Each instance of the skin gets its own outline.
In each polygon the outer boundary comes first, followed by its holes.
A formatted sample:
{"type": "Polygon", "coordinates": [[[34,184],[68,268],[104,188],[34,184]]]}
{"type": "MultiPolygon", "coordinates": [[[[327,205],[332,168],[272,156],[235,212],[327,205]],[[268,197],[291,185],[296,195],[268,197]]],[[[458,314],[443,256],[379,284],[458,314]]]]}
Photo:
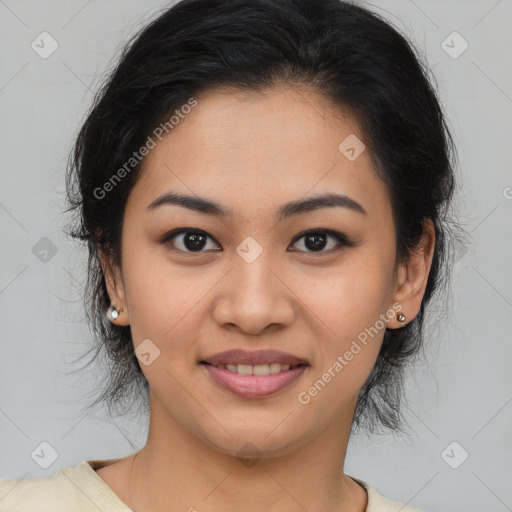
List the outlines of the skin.
{"type": "MultiPolygon", "coordinates": [[[[354,119],[338,110],[312,89],[284,84],[261,93],[219,90],[197,97],[198,105],[147,155],[142,173],[127,201],[122,231],[122,268],[114,267],[105,255],[101,256],[111,302],[124,310],[114,324],[130,325],[135,347],[148,338],[160,349],[160,355],[148,366],[140,365],[150,385],[150,426],[146,445],[135,453],[97,471],[100,476],[131,509],[158,511],[197,509],[202,512],[259,511],[328,511],[363,512],[367,504],[366,491],[342,471],[358,393],[376,362],[385,327],[305,406],[297,400],[299,392],[306,391],[348,349],[355,338],[398,302],[409,323],[418,314],[432,260],[434,228],[427,222],[419,249],[405,265],[395,266],[395,235],[389,192],[373,169],[368,149],[352,162],[337,147],[350,133],[365,138],[354,119]],[[309,362],[308,370],[293,385],[267,398],[240,398],[218,387],[197,362],[232,347],[250,350],[273,348],[296,355],[309,362]],[[367,216],[343,207],[325,208],[276,222],[274,214],[283,203],[327,192],[345,194],[364,206],[367,216]],[[171,191],[205,197],[233,210],[233,216],[222,219],[169,204],[148,212],[145,208],[161,194],[171,191]],[[333,229],[358,244],[354,247],[338,247],[331,236],[317,253],[298,234],[309,228],[333,229]],[[169,231],[180,227],[201,229],[211,237],[200,252],[187,251],[182,234],[163,245],[158,242],[169,231]],[[235,250],[248,235],[254,238],[264,250],[256,260],[248,264],[235,250]],[[241,462],[236,454],[250,441],[260,454],[252,466],[241,462]]],[[[396,316],[385,322],[390,330],[402,327],[396,316]]]]}

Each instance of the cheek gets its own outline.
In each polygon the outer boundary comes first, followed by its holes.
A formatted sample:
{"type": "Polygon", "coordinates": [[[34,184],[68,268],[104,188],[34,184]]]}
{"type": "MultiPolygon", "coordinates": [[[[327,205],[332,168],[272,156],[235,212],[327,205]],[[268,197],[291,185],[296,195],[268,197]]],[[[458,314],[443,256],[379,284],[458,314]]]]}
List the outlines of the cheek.
{"type": "MultiPolygon", "coordinates": [[[[170,328],[168,318],[178,316],[186,301],[182,290],[184,285],[177,269],[170,265],[165,266],[165,260],[162,256],[161,249],[146,242],[135,243],[135,236],[128,234],[123,241],[123,271],[127,303],[130,315],[130,323],[133,337],[136,342],[145,338],[161,339],[163,333],[170,328]]],[[[139,240],[143,240],[142,236],[139,240]]]]}
{"type": "Polygon", "coordinates": [[[312,412],[329,409],[334,416],[341,410],[355,404],[359,391],[372,371],[380,350],[385,329],[385,323],[379,316],[386,311],[382,290],[379,286],[380,274],[374,265],[362,278],[355,272],[343,272],[325,281],[325,287],[320,282],[311,287],[311,293],[307,303],[322,322],[316,322],[319,327],[316,339],[317,345],[315,357],[316,363],[302,390],[304,400],[311,399],[312,412]]]}
{"type": "Polygon", "coordinates": [[[368,244],[359,248],[345,258],[340,265],[325,269],[321,272],[316,271],[306,272],[298,282],[297,289],[302,290],[301,297],[324,322],[338,335],[344,337],[354,337],[364,328],[373,325],[380,314],[390,307],[389,303],[391,290],[390,284],[393,267],[392,257],[386,257],[384,252],[372,247],[368,244]]]}
{"type": "Polygon", "coordinates": [[[130,326],[135,346],[148,337],[160,348],[163,358],[173,357],[173,364],[180,364],[192,356],[194,344],[205,317],[208,313],[208,292],[213,289],[221,276],[218,271],[212,271],[212,267],[207,265],[178,265],[167,256],[164,250],[153,243],[137,244],[127,236],[123,266],[124,270],[127,302],[130,314],[130,326]],[[179,353],[187,356],[182,360],[174,356],[179,353]]]}
{"type": "Polygon", "coordinates": [[[343,260],[343,264],[325,271],[324,275],[317,273],[303,276],[302,280],[298,282],[298,289],[303,290],[300,296],[321,322],[315,321],[320,327],[322,334],[319,339],[318,364],[315,370],[315,378],[335,383],[328,387],[344,391],[338,397],[354,396],[367,378],[377,359],[385,330],[385,322],[381,317],[390,307],[390,277],[393,267],[393,252],[387,258],[382,248],[368,245],[361,247],[350,256],[343,260]]]}

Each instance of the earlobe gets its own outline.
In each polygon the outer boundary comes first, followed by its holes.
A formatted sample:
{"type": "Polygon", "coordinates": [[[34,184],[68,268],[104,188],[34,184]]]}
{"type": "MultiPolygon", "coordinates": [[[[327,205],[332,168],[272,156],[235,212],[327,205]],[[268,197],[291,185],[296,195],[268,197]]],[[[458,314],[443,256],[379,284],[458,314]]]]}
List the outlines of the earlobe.
{"type": "Polygon", "coordinates": [[[113,323],[117,325],[129,325],[129,318],[126,305],[123,281],[119,269],[113,265],[110,258],[102,252],[99,253],[99,258],[111,304],[106,313],[108,319],[113,323]]]}
{"type": "Polygon", "coordinates": [[[391,321],[388,327],[393,329],[402,327],[415,318],[420,309],[429,275],[433,257],[435,244],[435,229],[431,220],[427,219],[424,223],[424,227],[422,237],[418,245],[417,249],[410,253],[409,257],[407,262],[399,267],[398,271],[393,300],[401,304],[402,308],[397,314],[395,319],[391,321]]]}

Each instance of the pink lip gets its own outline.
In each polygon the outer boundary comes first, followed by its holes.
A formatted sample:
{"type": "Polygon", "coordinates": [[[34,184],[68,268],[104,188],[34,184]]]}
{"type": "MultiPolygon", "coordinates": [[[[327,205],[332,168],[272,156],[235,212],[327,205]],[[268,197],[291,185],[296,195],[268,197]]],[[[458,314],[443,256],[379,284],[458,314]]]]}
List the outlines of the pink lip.
{"type": "MultiPolygon", "coordinates": [[[[242,375],[230,371],[226,369],[217,367],[209,364],[202,363],[201,365],[217,384],[237,395],[247,398],[255,398],[267,396],[275,393],[287,387],[297,380],[303,373],[307,367],[306,365],[293,368],[275,374],[263,375],[242,375]]],[[[238,363],[242,365],[247,363],[238,363]]]]}

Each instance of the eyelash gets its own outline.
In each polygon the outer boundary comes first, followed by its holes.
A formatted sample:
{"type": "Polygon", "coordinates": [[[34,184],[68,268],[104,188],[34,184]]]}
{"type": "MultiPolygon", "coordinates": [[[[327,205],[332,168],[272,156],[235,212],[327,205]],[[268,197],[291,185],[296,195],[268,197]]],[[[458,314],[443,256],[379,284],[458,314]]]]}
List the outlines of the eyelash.
{"type": "MultiPolygon", "coordinates": [[[[343,247],[354,247],[356,244],[347,239],[347,237],[341,233],[328,229],[316,228],[301,232],[293,239],[292,244],[296,243],[301,239],[310,235],[316,234],[327,235],[335,239],[339,244],[334,248],[326,250],[312,251],[307,250],[303,251],[300,250],[296,252],[303,252],[314,255],[319,254],[331,254],[338,251],[343,247]]],[[[207,237],[219,245],[217,241],[206,232],[202,230],[194,228],[180,228],[171,231],[164,235],[160,241],[160,244],[165,245],[174,238],[181,234],[192,233],[207,237]]],[[[188,250],[176,249],[176,251],[188,254],[198,254],[206,252],[205,250],[193,251],[188,250]]]]}

